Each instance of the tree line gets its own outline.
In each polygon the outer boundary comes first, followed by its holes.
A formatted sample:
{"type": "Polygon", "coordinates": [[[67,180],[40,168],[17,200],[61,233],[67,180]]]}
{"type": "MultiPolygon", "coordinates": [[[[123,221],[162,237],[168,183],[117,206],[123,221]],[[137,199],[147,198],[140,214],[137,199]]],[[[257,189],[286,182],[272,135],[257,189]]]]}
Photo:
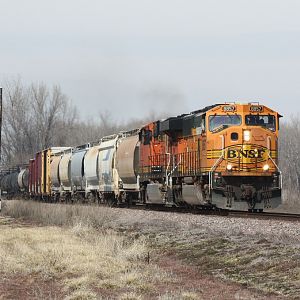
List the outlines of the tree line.
{"type": "MultiPolygon", "coordinates": [[[[150,121],[164,117],[161,115],[157,115],[153,112],[145,119],[139,119],[131,120],[124,124],[119,124],[113,117],[110,112],[99,112],[99,116],[96,120],[81,120],[77,110],[70,100],[62,91],[60,87],[56,85],[50,88],[45,83],[33,83],[29,85],[24,85],[20,79],[5,82],[4,93],[2,139],[2,153],[1,164],[7,166],[11,166],[28,162],[39,150],[58,145],[61,146],[79,145],[87,143],[91,141],[98,141],[101,137],[115,133],[122,130],[127,130],[136,128],[150,121]]],[[[300,166],[299,162],[300,156],[300,119],[295,117],[281,123],[279,143],[279,155],[280,167],[283,174],[285,198],[292,202],[299,202],[298,197],[300,190],[300,166]]]]}
{"type": "Polygon", "coordinates": [[[293,117],[289,119],[281,122],[280,126],[279,139],[279,166],[282,172],[283,178],[283,185],[284,199],[287,199],[290,204],[299,204],[300,202],[299,198],[300,188],[300,121],[299,117],[293,117]]]}
{"type": "Polygon", "coordinates": [[[62,91],[59,85],[55,85],[50,88],[44,83],[33,83],[29,85],[23,84],[21,79],[5,81],[3,89],[4,100],[3,107],[2,141],[1,146],[1,165],[10,166],[21,164],[28,161],[33,157],[36,152],[54,146],[74,146],[99,141],[100,138],[120,131],[134,129],[151,120],[162,117],[152,112],[146,119],[133,119],[121,124],[117,122],[109,111],[99,111],[97,120],[91,119],[84,120],[80,119],[77,109],[72,102],[62,91]]]}

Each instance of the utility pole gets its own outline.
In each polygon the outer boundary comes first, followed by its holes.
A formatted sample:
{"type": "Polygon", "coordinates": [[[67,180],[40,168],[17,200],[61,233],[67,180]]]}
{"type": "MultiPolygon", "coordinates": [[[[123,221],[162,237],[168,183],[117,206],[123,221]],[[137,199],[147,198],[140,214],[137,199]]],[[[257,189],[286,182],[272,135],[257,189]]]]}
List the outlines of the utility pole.
{"type": "Polygon", "coordinates": [[[2,141],[1,136],[2,138],[2,118],[3,104],[3,100],[2,87],[0,87],[0,163],[1,161],[1,155],[2,141]]]}
{"type": "MultiPolygon", "coordinates": [[[[1,163],[1,151],[2,145],[1,141],[2,131],[2,107],[3,109],[2,103],[3,105],[2,99],[3,101],[2,94],[3,96],[2,91],[2,87],[0,87],[0,165],[1,163]]],[[[0,211],[1,213],[2,203],[1,198],[2,194],[1,187],[0,188],[0,211]]]]}

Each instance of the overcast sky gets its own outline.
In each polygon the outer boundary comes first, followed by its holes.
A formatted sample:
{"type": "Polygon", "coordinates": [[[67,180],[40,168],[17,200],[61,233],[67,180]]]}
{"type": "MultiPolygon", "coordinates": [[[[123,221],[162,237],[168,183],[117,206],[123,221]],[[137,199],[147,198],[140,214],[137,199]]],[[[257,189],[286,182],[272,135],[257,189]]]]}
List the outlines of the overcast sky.
{"type": "Polygon", "coordinates": [[[24,82],[35,82],[42,81],[49,85],[60,84],[64,92],[71,98],[78,108],[83,118],[94,117],[102,110],[112,110],[118,120],[146,115],[151,110],[169,112],[170,115],[192,111],[217,102],[232,101],[242,102],[259,101],[279,111],[286,116],[300,111],[300,0],[209,0],[205,1],[197,0],[148,0],[50,0],[0,0],[0,80],[21,76],[24,82]]]}

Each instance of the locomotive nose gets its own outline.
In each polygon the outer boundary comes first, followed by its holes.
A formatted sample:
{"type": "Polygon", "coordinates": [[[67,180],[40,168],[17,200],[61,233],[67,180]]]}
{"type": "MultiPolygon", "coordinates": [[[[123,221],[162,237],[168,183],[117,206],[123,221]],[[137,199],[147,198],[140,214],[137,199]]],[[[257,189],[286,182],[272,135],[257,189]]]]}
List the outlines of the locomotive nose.
{"type": "Polygon", "coordinates": [[[224,147],[223,148],[223,156],[225,161],[223,166],[224,170],[228,175],[243,171],[248,172],[260,172],[267,173],[271,171],[272,165],[269,160],[272,144],[275,149],[275,145],[268,133],[265,129],[249,126],[243,128],[240,126],[233,126],[226,129],[223,134],[224,147]]]}

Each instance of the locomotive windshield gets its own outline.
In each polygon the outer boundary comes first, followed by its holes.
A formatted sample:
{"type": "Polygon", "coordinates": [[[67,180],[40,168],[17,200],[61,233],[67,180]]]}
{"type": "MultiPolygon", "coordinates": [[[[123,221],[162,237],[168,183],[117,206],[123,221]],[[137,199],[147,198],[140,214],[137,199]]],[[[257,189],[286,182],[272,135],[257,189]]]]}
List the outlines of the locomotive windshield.
{"type": "Polygon", "coordinates": [[[218,115],[210,116],[209,119],[209,127],[210,131],[214,132],[222,130],[231,126],[237,125],[241,125],[241,122],[242,120],[240,115],[232,115],[226,114],[228,115],[218,115]]]}
{"type": "Polygon", "coordinates": [[[272,131],[275,131],[276,129],[276,123],[275,116],[273,115],[246,115],[246,125],[259,126],[265,127],[266,128],[272,131]]]}

